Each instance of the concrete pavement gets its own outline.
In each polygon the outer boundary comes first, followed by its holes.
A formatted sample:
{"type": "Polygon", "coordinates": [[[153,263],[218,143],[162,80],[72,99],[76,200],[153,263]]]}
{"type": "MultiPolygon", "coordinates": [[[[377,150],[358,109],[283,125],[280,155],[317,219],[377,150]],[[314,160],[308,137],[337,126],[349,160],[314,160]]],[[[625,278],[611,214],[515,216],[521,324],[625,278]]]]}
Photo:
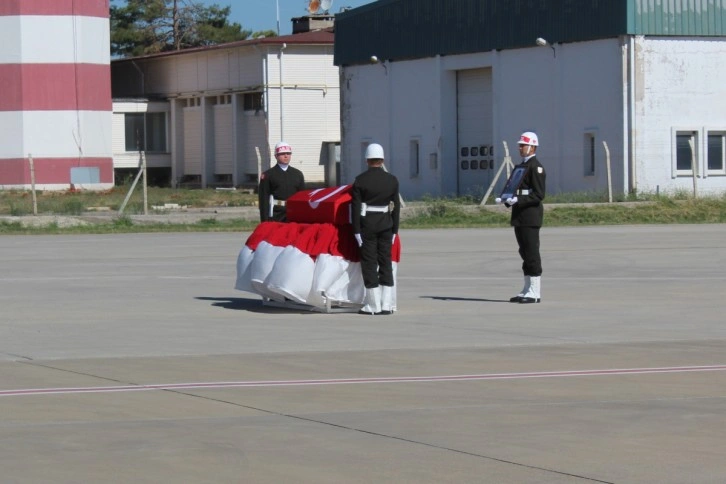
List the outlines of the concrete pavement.
{"type": "Polygon", "coordinates": [[[726,482],[726,417],[726,327],[724,320],[726,225],[680,225],[561,228],[543,228],[543,304],[517,305],[506,302],[522,285],[512,229],[405,231],[398,283],[399,312],[389,317],[310,313],[262,307],[258,296],[233,290],[236,255],[248,234],[149,234],[0,237],[0,464],[5,482],[371,483],[559,483],[600,482],[635,483],[726,482]]]}

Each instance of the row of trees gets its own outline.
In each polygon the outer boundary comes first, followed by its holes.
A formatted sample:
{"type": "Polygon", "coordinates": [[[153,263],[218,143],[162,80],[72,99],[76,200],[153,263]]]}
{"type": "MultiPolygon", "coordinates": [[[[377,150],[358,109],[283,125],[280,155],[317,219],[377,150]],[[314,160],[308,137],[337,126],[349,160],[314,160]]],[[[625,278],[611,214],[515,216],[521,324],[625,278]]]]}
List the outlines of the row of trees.
{"type": "Polygon", "coordinates": [[[221,7],[216,4],[206,6],[199,1],[189,0],[112,0],[110,11],[111,33],[111,54],[115,57],[137,56],[187,48],[212,45],[251,38],[273,36],[277,34],[272,30],[256,32],[244,30],[239,23],[229,21],[231,7],[221,7]]]}

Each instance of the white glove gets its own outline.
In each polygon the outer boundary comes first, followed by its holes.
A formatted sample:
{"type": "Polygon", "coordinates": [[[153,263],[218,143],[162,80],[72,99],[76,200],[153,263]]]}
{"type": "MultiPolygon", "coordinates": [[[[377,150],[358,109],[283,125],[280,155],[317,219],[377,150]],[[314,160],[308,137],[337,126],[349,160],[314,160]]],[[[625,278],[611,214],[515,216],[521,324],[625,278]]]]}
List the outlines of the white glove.
{"type": "Polygon", "coordinates": [[[506,203],[511,206],[512,205],[516,204],[518,200],[516,196],[514,197],[507,198],[506,203]]]}
{"type": "Polygon", "coordinates": [[[363,246],[361,245],[363,244],[361,235],[359,233],[355,233],[354,236],[356,240],[359,247],[363,246]]]}
{"type": "Polygon", "coordinates": [[[396,234],[393,234],[392,239],[392,245],[395,244],[396,238],[396,234]]]}
{"type": "Polygon", "coordinates": [[[494,200],[496,204],[500,204],[502,203],[502,199],[498,197],[496,198],[494,199],[496,200],[494,200]]]}

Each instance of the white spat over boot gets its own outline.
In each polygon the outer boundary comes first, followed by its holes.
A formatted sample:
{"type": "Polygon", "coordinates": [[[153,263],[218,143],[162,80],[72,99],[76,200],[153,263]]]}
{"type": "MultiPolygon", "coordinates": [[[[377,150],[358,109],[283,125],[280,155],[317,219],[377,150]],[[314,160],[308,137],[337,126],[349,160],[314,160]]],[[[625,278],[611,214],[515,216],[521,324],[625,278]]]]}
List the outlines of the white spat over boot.
{"type": "Polygon", "coordinates": [[[366,314],[370,315],[379,314],[381,311],[381,286],[378,286],[374,288],[366,288],[366,293],[363,307],[359,312],[359,314],[366,314]]]}
{"type": "Polygon", "coordinates": [[[393,313],[394,309],[393,296],[393,292],[394,288],[391,286],[381,286],[381,314],[385,315],[389,315],[393,313]]]}
{"type": "Polygon", "coordinates": [[[508,300],[512,303],[517,303],[521,302],[522,298],[527,294],[530,288],[531,281],[531,277],[529,276],[524,276],[524,285],[522,289],[519,294],[513,297],[508,300]]]}
{"type": "Polygon", "coordinates": [[[528,291],[522,298],[520,302],[522,304],[537,303],[541,303],[540,285],[541,281],[541,276],[532,276],[530,279],[530,286],[528,291]]]}

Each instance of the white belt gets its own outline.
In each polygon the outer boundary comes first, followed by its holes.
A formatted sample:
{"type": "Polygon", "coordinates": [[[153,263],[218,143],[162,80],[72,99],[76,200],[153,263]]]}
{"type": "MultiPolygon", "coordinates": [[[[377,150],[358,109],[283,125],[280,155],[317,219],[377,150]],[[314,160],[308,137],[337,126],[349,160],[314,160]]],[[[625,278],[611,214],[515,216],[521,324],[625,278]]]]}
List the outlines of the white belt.
{"type": "Polygon", "coordinates": [[[383,206],[372,206],[365,204],[367,203],[362,203],[361,206],[361,216],[365,216],[367,212],[369,212],[386,213],[390,211],[389,205],[383,206]]]}
{"type": "Polygon", "coordinates": [[[366,212],[374,212],[385,213],[389,211],[389,207],[387,206],[366,206],[366,212]]]}
{"type": "Polygon", "coordinates": [[[286,201],[282,200],[275,200],[273,195],[269,195],[269,218],[273,217],[273,207],[276,206],[282,206],[282,207],[286,206],[286,201]]]}
{"type": "Polygon", "coordinates": [[[528,195],[530,194],[530,190],[528,189],[523,189],[521,190],[517,190],[517,195],[528,195]]]}

